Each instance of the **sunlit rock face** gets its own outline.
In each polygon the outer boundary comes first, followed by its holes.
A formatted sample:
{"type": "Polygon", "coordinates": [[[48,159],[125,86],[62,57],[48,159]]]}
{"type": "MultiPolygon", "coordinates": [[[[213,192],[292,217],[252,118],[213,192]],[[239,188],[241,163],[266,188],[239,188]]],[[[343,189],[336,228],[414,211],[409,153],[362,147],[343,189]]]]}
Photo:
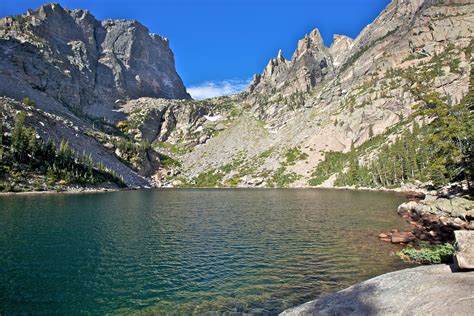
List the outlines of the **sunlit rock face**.
{"type": "Polygon", "coordinates": [[[15,17],[7,17],[0,20],[0,94],[18,98],[22,94],[40,95],[44,94],[79,112],[84,112],[92,116],[111,116],[111,110],[117,99],[133,99],[141,97],[152,97],[174,99],[189,99],[190,97],[175,69],[174,57],[167,39],[155,34],[150,34],[147,28],[136,21],[116,20],[99,21],[86,10],[67,10],[56,4],[47,4],[34,11],[15,17]],[[23,91],[19,90],[18,86],[24,87],[23,91]]]}

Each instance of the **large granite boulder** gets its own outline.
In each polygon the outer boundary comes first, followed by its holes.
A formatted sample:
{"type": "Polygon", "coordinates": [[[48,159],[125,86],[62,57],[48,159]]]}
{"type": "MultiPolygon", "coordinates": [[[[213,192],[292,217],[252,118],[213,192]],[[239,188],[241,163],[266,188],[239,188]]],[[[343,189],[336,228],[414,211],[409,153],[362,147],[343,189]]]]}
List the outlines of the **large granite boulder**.
{"type": "Polygon", "coordinates": [[[282,312],[280,315],[472,315],[474,303],[472,295],[474,291],[474,272],[454,273],[452,267],[447,265],[432,265],[403,270],[385,274],[355,285],[341,291],[282,312]]]}
{"type": "Polygon", "coordinates": [[[460,269],[474,269],[474,231],[456,231],[455,236],[457,248],[455,255],[455,261],[460,269]]]}

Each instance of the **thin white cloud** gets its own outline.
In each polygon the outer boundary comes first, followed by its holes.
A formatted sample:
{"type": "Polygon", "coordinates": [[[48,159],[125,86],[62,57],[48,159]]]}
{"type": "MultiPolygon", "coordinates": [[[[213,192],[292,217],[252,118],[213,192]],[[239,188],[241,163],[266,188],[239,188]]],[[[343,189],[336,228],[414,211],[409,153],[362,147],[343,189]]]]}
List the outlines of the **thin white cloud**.
{"type": "Polygon", "coordinates": [[[200,100],[220,96],[231,95],[240,92],[246,88],[249,84],[251,80],[233,80],[215,81],[210,81],[206,82],[187,88],[188,93],[195,99],[200,100]]]}

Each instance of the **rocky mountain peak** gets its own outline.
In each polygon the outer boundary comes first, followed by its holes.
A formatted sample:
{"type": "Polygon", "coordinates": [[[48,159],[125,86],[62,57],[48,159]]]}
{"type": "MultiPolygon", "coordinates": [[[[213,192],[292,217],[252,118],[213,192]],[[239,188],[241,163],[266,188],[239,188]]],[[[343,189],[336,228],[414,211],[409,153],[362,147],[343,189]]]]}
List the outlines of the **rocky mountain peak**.
{"type": "Polygon", "coordinates": [[[36,12],[39,16],[46,17],[49,15],[54,14],[58,14],[67,13],[63,7],[58,3],[48,3],[39,7],[39,8],[36,12]]]}
{"type": "Polygon", "coordinates": [[[26,96],[36,100],[51,98],[69,108],[94,116],[111,118],[115,116],[113,110],[117,99],[125,100],[146,97],[152,97],[172,99],[191,99],[175,69],[174,56],[166,38],[149,32],[148,28],[136,21],[124,20],[109,20],[99,21],[87,10],[68,10],[55,3],[48,3],[34,11],[30,10],[25,14],[15,17],[7,17],[0,20],[0,94],[21,100],[26,96]]]}
{"type": "Polygon", "coordinates": [[[277,57],[277,59],[284,61],[286,61],[286,60],[283,56],[282,50],[280,49],[279,49],[277,57]]]}
{"type": "Polygon", "coordinates": [[[288,61],[283,57],[281,49],[280,49],[276,58],[270,59],[264,71],[262,77],[267,78],[275,75],[280,71],[288,67],[288,61]]]}
{"type": "Polygon", "coordinates": [[[321,35],[318,29],[316,28],[308,34],[306,34],[304,38],[298,41],[297,49],[296,50],[293,55],[292,60],[294,60],[298,58],[308,51],[317,51],[321,50],[326,49],[321,35]]]}
{"type": "MultiPolygon", "coordinates": [[[[318,29],[315,29],[298,41],[297,47],[290,61],[286,60],[283,56],[280,49],[277,57],[269,61],[262,74],[256,76],[247,90],[247,92],[261,94],[275,89],[278,90],[284,89],[284,93],[292,93],[300,91],[308,91],[314,87],[317,83],[323,80],[328,76],[332,76],[333,72],[333,67],[330,53],[324,44],[322,37],[318,29]]],[[[252,95],[250,102],[252,102],[252,95]]]]}
{"type": "Polygon", "coordinates": [[[335,67],[339,66],[349,53],[353,45],[354,40],[351,38],[344,35],[341,35],[335,34],[333,38],[333,42],[329,49],[329,53],[331,54],[333,62],[333,64],[335,67]]]}

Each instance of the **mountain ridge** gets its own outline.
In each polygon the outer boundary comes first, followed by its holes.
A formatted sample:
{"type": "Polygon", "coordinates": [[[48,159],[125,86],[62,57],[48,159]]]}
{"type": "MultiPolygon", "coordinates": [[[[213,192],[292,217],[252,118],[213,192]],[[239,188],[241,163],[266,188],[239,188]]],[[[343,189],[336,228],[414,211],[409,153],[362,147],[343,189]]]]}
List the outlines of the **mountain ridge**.
{"type": "MultiPolygon", "coordinates": [[[[109,106],[92,108],[95,117],[103,117],[99,127],[88,112],[75,111],[69,118],[78,122],[84,141],[92,142],[108,155],[126,165],[130,170],[147,179],[148,185],[163,186],[246,186],[282,187],[331,186],[345,184],[383,186],[379,182],[369,183],[362,174],[358,183],[348,181],[347,172],[361,173],[366,166],[378,160],[383,147],[394,145],[404,132],[423,122],[427,124],[424,128],[430,131],[438,113],[424,114],[418,109],[433,104],[449,108],[461,103],[472,90],[472,58],[474,7],[468,0],[393,0],[372,23],[365,27],[355,39],[336,34],[330,47],[325,46],[317,28],[300,40],[290,60],[286,59],[279,50],[276,58],[270,59],[262,74],[256,75],[247,89],[237,95],[197,101],[188,99],[174,100],[155,98],[146,95],[136,98],[133,92],[125,99],[109,101],[109,106]],[[323,170],[330,162],[334,164],[323,170]],[[341,152],[341,157],[332,152],[341,152]]],[[[66,115],[61,102],[40,98],[35,100],[41,109],[47,111],[61,109],[60,115],[66,115]]],[[[393,185],[419,180],[402,175],[393,185]]],[[[423,140],[431,134],[426,133],[420,136],[419,146],[431,146],[423,140]]],[[[89,15],[78,9],[79,21],[89,15]]],[[[427,174],[431,171],[424,169],[421,173],[427,174]]],[[[126,40],[123,47],[130,48],[126,40]]],[[[99,154],[93,158],[101,160],[99,154]]]]}

